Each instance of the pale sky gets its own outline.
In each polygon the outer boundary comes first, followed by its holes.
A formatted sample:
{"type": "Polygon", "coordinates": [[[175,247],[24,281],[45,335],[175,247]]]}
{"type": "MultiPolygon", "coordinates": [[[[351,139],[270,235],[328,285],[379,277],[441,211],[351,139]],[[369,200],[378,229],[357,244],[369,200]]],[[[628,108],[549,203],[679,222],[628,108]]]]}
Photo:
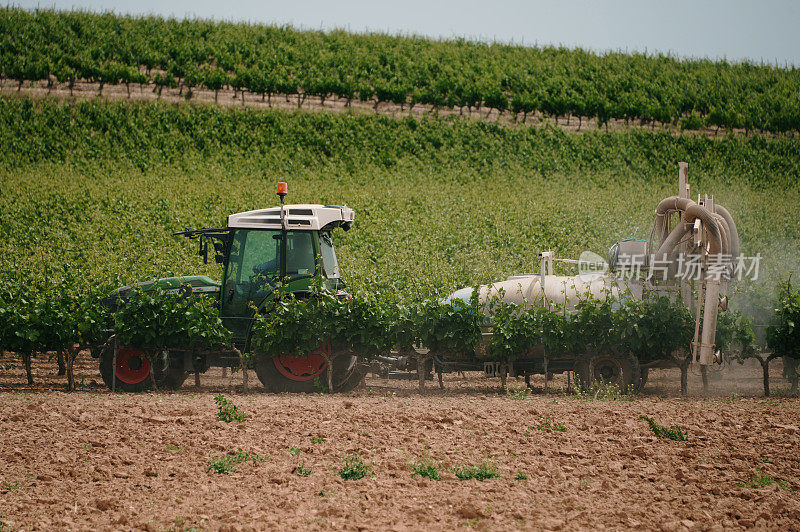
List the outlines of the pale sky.
{"type": "Polygon", "coordinates": [[[353,31],[373,31],[416,34],[434,37],[465,37],[474,39],[531,44],[559,44],[598,51],[611,50],[661,52],[683,57],[727,58],[732,61],[747,59],[780,65],[800,65],[800,1],[796,0],[604,0],[528,0],[461,1],[409,0],[398,2],[355,0],[309,0],[293,1],[251,0],[227,2],[216,0],[62,0],[16,1],[11,4],[26,8],[47,7],[65,10],[78,9],[136,14],[154,14],[177,18],[194,17],[292,25],[299,28],[322,29],[344,28],[353,31]]]}

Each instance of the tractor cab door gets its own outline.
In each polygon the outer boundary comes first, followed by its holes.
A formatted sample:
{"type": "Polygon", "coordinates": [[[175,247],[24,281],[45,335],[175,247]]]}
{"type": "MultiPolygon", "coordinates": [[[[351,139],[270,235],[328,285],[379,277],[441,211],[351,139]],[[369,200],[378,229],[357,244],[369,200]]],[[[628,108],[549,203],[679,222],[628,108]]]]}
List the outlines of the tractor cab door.
{"type": "Polygon", "coordinates": [[[307,285],[308,279],[314,276],[318,247],[314,233],[309,231],[286,231],[284,239],[282,231],[277,230],[241,229],[234,232],[225,273],[221,296],[221,317],[225,326],[233,332],[234,338],[245,339],[254,313],[254,308],[259,308],[266,299],[274,296],[273,292],[281,279],[289,279],[289,290],[293,291],[301,288],[300,284],[307,285]]]}

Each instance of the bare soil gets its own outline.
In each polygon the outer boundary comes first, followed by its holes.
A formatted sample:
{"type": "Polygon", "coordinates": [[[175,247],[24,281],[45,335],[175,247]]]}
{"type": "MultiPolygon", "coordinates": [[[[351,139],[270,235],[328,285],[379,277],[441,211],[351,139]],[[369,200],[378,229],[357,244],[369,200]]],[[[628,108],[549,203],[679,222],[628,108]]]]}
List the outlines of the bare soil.
{"type": "MultiPolygon", "coordinates": [[[[499,390],[498,382],[474,374],[445,376],[445,391],[432,386],[421,396],[414,380],[367,379],[367,386],[347,395],[275,395],[263,393],[259,384],[242,393],[240,372],[223,378],[220,369],[204,375],[199,390],[190,379],[178,393],[113,394],[103,388],[94,360],[82,355],[77,376],[85,391],[67,394],[52,362],[35,360],[35,387],[26,387],[20,361],[8,355],[0,362],[0,530],[59,529],[130,530],[348,529],[451,529],[461,526],[489,529],[638,529],[657,530],[800,529],[800,399],[744,397],[712,377],[712,397],[677,398],[678,372],[654,371],[647,391],[633,400],[585,401],[560,391],[567,381],[557,377],[549,394],[539,391],[521,400],[499,390]],[[207,470],[211,456],[232,455],[238,448],[260,455],[264,461],[237,464],[235,472],[222,474],[207,470]],[[457,479],[452,468],[487,460],[497,466],[501,477],[482,481],[457,479]],[[222,391],[248,415],[244,424],[218,421],[213,396],[222,391]],[[371,467],[371,475],[360,480],[342,480],[335,471],[347,454],[357,454],[371,467]],[[648,415],[664,426],[677,424],[688,431],[689,442],[657,439],[640,415],[648,415]],[[441,463],[439,481],[412,476],[410,462],[424,456],[441,463]],[[300,464],[312,471],[306,478],[293,472],[300,464]],[[764,487],[748,484],[759,476],[764,487]]],[[[760,373],[745,366],[728,378],[738,390],[759,393],[760,373]]],[[[691,376],[691,390],[697,395],[699,377],[691,376]]]]}

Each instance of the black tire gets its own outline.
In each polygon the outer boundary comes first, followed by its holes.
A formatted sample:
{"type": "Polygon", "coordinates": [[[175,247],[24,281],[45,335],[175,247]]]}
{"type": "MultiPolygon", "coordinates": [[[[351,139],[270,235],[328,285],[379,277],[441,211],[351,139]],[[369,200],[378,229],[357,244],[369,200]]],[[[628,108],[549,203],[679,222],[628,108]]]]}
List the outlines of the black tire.
{"type": "MultiPolygon", "coordinates": [[[[318,372],[319,364],[312,373],[317,373],[313,378],[301,377],[305,380],[297,380],[287,377],[285,370],[281,372],[281,364],[280,359],[262,355],[255,355],[254,370],[266,391],[276,393],[311,393],[324,391],[327,386],[327,369],[325,368],[318,372]]],[[[348,391],[353,389],[363,380],[365,373],[358,361],[358,357],[348,354],[340,354],[332,358],[333,368],[333,392],[348,391]]]]}
{"type": "Polygon", "coordinates": [[[575,370],[582,387],[588,387],[599,384],[616,386],[621,390],[637,393],[643,385],[641,381],[641,373],[638,360],[634,355],[613,350],[604,351],[591,353],[577,361],[575,365],[575,370]]]}
{"type": "Polygon", "coordinates": [[[362,384],[369,370],[369,367],[364,365],[357,361],[349,376],[335,391],[338,393],[344,393],[349,392],[357,388],[361,384],[362,384]]]}
{"type": "Polygon", "coordinates": [[[112,347],[101,351],[99,366],[101,377],[109,389],[131,393],[137,393],[151,390],[153,386],[153,377],[149,374],[154,371],[154,376],[158,389],[174,390],[180,387],[189,375],[183,368],[180,360],[174,360],[174,365],[167,364],[166,370],[163,357],[156,357],[148,361],[140,349],[122,348],[118,349],[117,372],[116,379],[114,379],[114,351],[112,347]],[[133,354],[129,352],[136,352],[139,354],[133,354]]]}

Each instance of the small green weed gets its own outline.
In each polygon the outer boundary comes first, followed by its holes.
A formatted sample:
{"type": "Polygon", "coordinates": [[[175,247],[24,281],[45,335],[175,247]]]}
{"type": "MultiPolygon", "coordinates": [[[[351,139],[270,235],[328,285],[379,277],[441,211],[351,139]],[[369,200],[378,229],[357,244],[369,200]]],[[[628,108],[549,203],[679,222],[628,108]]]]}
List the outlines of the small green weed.
{"type": "Polygon", "coordinates": [[[597,383],[593,383],[587,386],[581,384],[580,380],[576,379],[574,397],[582,401],[633,401],[635,398],[634,394],[629,391],[612,384],[608,383],[601,384],[597,383]]]}
{"type": "Polygon", "coordinates": [[[289,450],[289,454],[293,456],[296,456],[300,454],[301,453],[301,449],[297,447],[291,447],[289,450]]]}
{"type": "Polygon", "coordinates": [[[344,459],[343,463],[335,469],[337,473],[344,480],[358,480],[371,474],[371,466],[365,463],[361,457],[357,454],[347,454],[344,459]]]}
{"type": "Polygon", "coordinates": [[[514,478],[515,481],[519,481],[528,480],[528,476],[527,473],[521,470],[518,470],[514,478]]]}
{"type": "Polygon", "coordinates": [[[511,399],[516,400],[523,401],[531,395],[531,391],[526,387],[522,388],[511,389],[508,391],[508,395],[511,399]]]}
{"type": "Polygon", "coordinates": [[[793,488],[786,481],[774,478],[757,468],[754,475],[746,482],[737,484],[737,487],[757,489],[768,487],[774,484],[778,485],[781,489],[792,492],[793,488]]]}
{"type": "Polygon", "coordinates": [[[312,468],[306,467],[302,462],[292,470],[292,473],[296,474],[302,477],[308,477],[313,473],[312,468]]]}
{"type": "Polygon", "coordinates": [[[555,431],[562,432],[566,430],[566,428],[563,424],[559,423],[551,423],[549,415],[542,416],[540,415],[539,417],[541,421],[540,424],[534,427],[536,430],[545,431],[555,431]]]}
{"type": "Polygon", "coordinates": [[[229,400],[225,398],[222,394],[217,394],[214,399],[214,400],[218,407],[217,418],[228,423],[235,421],[239,423],[246,421],[246,414],[238,409],[238,406],[234,404],[229,400]]]}
{"type": "Polygon", "coordinates": [[[170,444],[169,443],[166,447],[167,450],[170,451],[179,451],[180,449],[180,447],[176,445],[170,444]]]}
{"type": "Polygon", "coordinates": [[[208,471],[213,471],[217,473],[228,473],[236,471],[235,466],[237,464],[249,461],[256,462],[260,462],[264,459],[257,454],[244,451],[240,447],[234,455],[211,456],[207,470],[208,471]]]}
{"type": "Polygon", "coordinates": [[[173,521],[173,526],[167,529],[167,532],[198,532],[201,530],[205,530],[204,528],[200,528],[189,521],[179,516],[176,516],[173,521]]]}
{"type": "Polygon", "coordinates": [[[468,480],[474,478],[480,481],[501,477],[497,466],[493,463],[486,460],[478,465],[471,465],[453,468],[453,471],[458,479],[463,480],[468,480]]]}
{"type": "Polygon", "coordinates": [[[0,481],[0,491],[12,491],[19,490],[21,487],[18,482],[10,481],[4,479],[0,481]]]}
{"type": "Polygon", "coordinates": [[[440,480],[440,470],[441,464],[434,461],[429,457],[424,457],[422,458],[416,459],[411,463],[412,477],[419,476],[437,481],[440,480]]]}
{"type": "Polygon", "coordinates": [[[324,443],[325,439],[325,438],[321,436],[316,436],[318,437],[312,437],[310,438],[310,442],[313,444],[320,444],[324,443]]]}
{"type": "Polygon", "coordinates": [[[651,429],[656,436],[661,439],[669,439],[675,441],[688,441],[688,433],[676,424],[668,428],[660,425],[651,418],[643,415],[639,417],[647,422],[651,429]]]}
{"type": "Polygon", "coordinates": [[[321,393],[327,393],[328,389],[327,380],[322,379],[318,376],[313,377],[313,385],[316,390],[321,393]]]}
{"type": "Polygon", "coordinates": [[[734,393],[729,397],[725,397],[717,399],[718,402],[724,404],[731,404],[739,401],[743,398],[739,395],[734,393]]]}

